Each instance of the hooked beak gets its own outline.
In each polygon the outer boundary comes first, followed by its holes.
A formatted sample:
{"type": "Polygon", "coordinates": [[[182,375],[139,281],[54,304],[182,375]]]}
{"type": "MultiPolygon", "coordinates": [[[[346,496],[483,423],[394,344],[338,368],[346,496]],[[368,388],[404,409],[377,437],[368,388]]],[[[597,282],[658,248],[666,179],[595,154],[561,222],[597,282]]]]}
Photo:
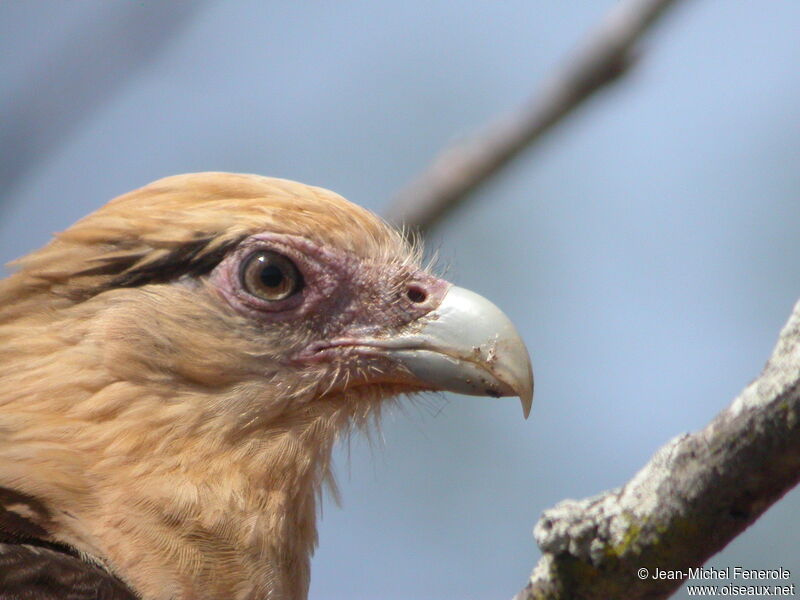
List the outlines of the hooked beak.
{"type": "MultiPolygon", "coordinates": [[[[402,373],[381,371],[381,377],[387,377],[389,381],[409,383],[418,388],[441,391],[448,391],[477,396],[518,396],[521,400],[524,417],[528,417],[532,406],[533,390],[533,377],[530,359],[523,341],[508,317],[490,301],[475,293],[460,287],[450,286],[438,306],[400,332],[393,332],[387,337],[344,337],[321,343],[314,343],[298,358],[303,361],[325,361],[341,355],[340,351],[351,352],[362,357],[387,360],[402,368],[402,373]]],[[[375,378],[368,378],[368,382],[376,382],[375,378]]]]}
{"type": "Polygon", "coordinates": [[[451,286],[440,305],[420,321],[421,327],[382,341],[381,345],[389,358],[404,366],[421,382],[439,390],[479,396],[519,396],[526,420],[531,410],[533,394],[533,375],[529,355],[523,341],[508,317],[496,306],[484,297],[463,288],[451,286]]]}

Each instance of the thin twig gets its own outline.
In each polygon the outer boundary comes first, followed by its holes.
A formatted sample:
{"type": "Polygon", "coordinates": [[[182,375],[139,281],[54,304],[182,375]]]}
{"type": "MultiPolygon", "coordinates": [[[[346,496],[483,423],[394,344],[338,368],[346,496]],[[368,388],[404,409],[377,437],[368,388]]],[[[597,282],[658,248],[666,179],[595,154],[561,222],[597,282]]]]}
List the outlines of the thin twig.
{"type": "Polygon", "coordinates": [[[473,138],[443,151],[420,176],[394,198],[386,214],[388,220],[423,233],[437,223],[446,212],[460,202],[471,192],[595,92],[618,78],[632,64],[636,42],[668,7],[678,0],[623,0],[616,5],[596,30],[591,33],[572,59],[543,84],[531,100],[515,112],[498,119],[473,138]]]}
{"type": "Polygon", "coordinates": [[[545,512],[534,531],[544,555],[525,588],[514,600],[603,600],[614,598],[657,600],[672,595],[686,578],[697,578],[690,573],[725,546],[800,481],[800,306],[798,302],[763,373],[728,407],[699,432],[680,436],[665,445],[633,479],[622,487],[582,501],[568,500],[545,512]],[[656,578],[658,568],[670,576],[656,578]]]}

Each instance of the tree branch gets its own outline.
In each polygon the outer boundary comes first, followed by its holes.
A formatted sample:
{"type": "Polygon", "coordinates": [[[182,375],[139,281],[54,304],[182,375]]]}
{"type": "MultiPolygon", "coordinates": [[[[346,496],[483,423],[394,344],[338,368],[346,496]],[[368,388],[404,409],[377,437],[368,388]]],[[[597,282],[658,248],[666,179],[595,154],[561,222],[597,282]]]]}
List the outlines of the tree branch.
{"type": "Polygon", "coordinates": [[[458,204],[471,192],[595,92],[618,78],[631,65],[636,42],[670,5],[675,4],[677,0],[621,0],[562,69],[545,82],[531,100],[515,112],[498,119],[473,138],[444,151],[432,162],[430,167],[393,199],[387,212],[387,220],[424,232],[437,223],[446,212],[458,204]]]}
{"type": "Polygon", "coordinates": [[[647,465],[625,486],[588,499],[564,501],[544,513],[534,532],[544,555],[531,576],[529,584],[514,600],[551,599],[653,599],[669,597],[683,582],[679,580],[651,579],[655,569],[679,570],[686,574],[690,567],[698,567],[739,534],[800,481],[800,305],[798,301],[763,372],[741,395],[703,430],[675,438],[658,451],[647,465]],[[649,575],[642,579],[639,570],[647,568],[649,575]]]}
{"type": "MultiPolygon", "coordinates": [[[[527,585],[514,600],[552,599],[565,600],[624,598],[629,600],[666,598],[676,591],[690,571],[718,552],[800,481],[800,306],[798,302],[762,375],[702,431],[677,437],[659,450],[647,465],[625,486],[581,501],[568,500],[545,512],[534,532],[543,554],[527,585]],[[651,577],[659,568],[680,575],[677,579],[651,577]]],[[[395,198],[388,211],[388,219],[423,232],[435,225],[445,213],[595,92],[627,72],[637,40],[675,0],[626,0],[619,3],[566,66],[545,83],[539,93],[520,110],[494,122],[476,137],[443,152],[430,167],[395,198]]]]}

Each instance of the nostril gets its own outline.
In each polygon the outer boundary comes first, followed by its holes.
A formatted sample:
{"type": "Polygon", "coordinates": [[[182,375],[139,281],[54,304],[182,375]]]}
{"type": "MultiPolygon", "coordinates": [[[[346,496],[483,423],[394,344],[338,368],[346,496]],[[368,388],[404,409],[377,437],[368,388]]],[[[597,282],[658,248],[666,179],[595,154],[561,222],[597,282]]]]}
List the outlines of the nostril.
{"type": "Polygon", "coordinates": [[[427,292],[421,287],[417,285],[409,285],[406,294],[408,298],[411,302],[418,303],[424,302],[427,298],[427,292]]]}

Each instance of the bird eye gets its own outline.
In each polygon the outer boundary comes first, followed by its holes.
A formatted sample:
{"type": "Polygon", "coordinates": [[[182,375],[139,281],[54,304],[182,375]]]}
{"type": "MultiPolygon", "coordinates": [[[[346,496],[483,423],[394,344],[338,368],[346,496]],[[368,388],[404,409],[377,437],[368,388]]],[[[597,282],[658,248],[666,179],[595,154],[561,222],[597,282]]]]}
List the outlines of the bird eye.
{"type": "Polygon", "coordinates": [[[242,283],[246,291],[262,300],[275,301],[286,299],[303,288],[303,280],[299,271],[292,261],[280,254],[269,251],[259,251],[250,256],[244,263],[241,272],[242,283]]]}

